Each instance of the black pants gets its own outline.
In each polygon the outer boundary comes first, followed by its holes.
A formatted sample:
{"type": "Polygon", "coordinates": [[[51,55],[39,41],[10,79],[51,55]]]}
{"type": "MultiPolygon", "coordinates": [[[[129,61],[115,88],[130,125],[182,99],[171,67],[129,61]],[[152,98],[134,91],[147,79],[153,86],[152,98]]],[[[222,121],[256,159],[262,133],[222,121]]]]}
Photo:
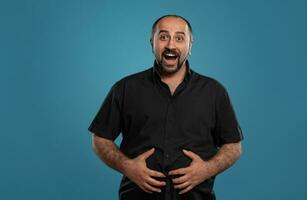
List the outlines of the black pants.
{"type": "Polygon", "coordinates": [[[127,178],[125,176],[122,181],[121,186],[119,193],[119,199],[122,200],[216,200],[215,195],[213,191],[206,188],[201,185],[197,186],[191,190],[191,191],[184,194],[178,194],[178,190],[174,190],[172,182],[170,178],[166,178],[165,180],[166,182],[166,186],[162,187],[162,192],[160,193],[155,193],[155,192],[151,194],[145,192],[127,178]]]}

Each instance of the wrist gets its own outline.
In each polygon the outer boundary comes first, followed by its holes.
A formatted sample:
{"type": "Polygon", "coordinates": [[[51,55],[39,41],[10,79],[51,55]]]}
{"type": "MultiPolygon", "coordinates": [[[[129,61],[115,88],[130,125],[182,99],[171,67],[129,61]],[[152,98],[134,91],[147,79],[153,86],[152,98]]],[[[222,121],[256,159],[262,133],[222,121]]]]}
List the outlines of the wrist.
{"type": "Polygon", "coordinates": [[[210,161],[204,161],[203,166],[204,173],[206,174],[206,178],[209,178],[215,175],[216,171],[215,173],[215,169],[216,167],[214,165],[215,163],[209,160],[210,161]]]}
{"type": "Polygon", "coordinates": [[[121,163],[122,163],[121,166],[121,170],[122,174],[127,176],[127,172],[128,173],[130,168],[131,168],[132,165],[133,167],[132,163],[132,159],[126,158],[128,159],[124,159],[121,163]]]}

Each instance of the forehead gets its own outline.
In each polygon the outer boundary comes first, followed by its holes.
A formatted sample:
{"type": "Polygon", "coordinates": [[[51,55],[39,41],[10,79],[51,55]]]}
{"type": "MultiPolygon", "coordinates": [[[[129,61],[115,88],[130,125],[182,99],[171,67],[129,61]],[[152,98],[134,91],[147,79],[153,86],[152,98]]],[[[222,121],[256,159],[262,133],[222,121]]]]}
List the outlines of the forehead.
{"type": "Polygon", "coordinates": [[[167,17],[162,19],[161,19],[156,26],[156,32],[160,32],[158,31],[163,30],[170,32],[181,32],[188,33],[189,31],[188,25],[187,24],[183,19],[176,17],[167,17]]]}

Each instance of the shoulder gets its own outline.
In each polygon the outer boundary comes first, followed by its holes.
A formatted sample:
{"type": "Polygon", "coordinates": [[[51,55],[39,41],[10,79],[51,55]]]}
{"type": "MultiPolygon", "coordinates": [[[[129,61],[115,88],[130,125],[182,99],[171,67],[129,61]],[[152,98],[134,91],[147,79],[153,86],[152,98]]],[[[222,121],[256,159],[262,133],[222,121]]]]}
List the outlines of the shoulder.
{"type": "Polygon", "coordinates": [[[226,92],[226,88],[225,87],[221,82],[214,78],[209,76],[204,75],[194,71],[192,71],[193,75],[193,81],[197,83],[198,84],[206,86],[208,89],[209,87],[211,91],[212,90],[216,92],[226,92]]]}
{"type": "Polygon", "coordinates": [[[112,88],[116,90],[120,90],[125,89],[123,88],[127,86],[125,85],[137,85],[142,83],[149,79],[152,72],[152,67],[146,69],[145,70],[128,75],[122,78],[113,84],[112,88]]]}
{"type": "Polygon", "coordinates": [[[150,76],[152,72],[152,67],[148,68],[142,71],[132,74],[126,76],[121,79],[120,81],[125,82],[127,82],[140,81],[145,79],[148,78],[149,74],[150,76]]]}

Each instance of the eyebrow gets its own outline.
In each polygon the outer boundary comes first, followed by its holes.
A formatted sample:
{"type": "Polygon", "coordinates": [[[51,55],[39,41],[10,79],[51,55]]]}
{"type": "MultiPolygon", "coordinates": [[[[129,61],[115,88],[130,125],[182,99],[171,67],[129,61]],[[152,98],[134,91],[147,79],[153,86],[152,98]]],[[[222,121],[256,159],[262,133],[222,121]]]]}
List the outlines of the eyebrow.
{"type": "MultiPolygon", "coordinates": [[[[159,34],[162,33],[169,33],[169,31],[165,30],[161,30],[160,29],[159,34]]],[[[177,34],[181,34],[185,35],[185,32],[179,31],[175,32],[177,34]]]]}

